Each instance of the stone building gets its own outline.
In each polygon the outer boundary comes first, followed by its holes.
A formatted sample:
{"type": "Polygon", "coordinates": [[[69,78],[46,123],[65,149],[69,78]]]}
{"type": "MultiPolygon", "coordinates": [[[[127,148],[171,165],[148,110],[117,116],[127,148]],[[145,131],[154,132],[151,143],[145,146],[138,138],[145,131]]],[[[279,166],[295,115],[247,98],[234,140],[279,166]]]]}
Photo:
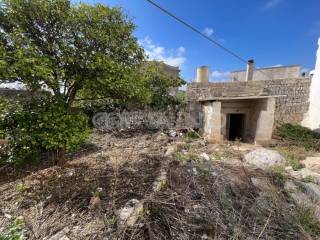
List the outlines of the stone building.
{"type": "Polygon", "coordinates": [[[225,140],[231,140],[240,139],[247,142],[262,143],[270,141],[276,125],[282,123],[301,124],[315,130],[320,128],[320,49],[318,52],[318,59],[315,73],[312,77],[300,75],[300,66],[295,65],[285,67],[261,69],[254,71],[254,62],[249,59],[246,71],[236,71],[231,74],[232,81],[226,82],[209,82],[209,71],[207,67],[203,66],[197,69],[197,76],[195,82],[188,85],[187,90],[187,94],[190,101],[201,109],[199,113],[205,138],[211,142],[219,142],[225,140]],[[267,70],[264,75],[259,71],[267,70]]]}
{"type": "MultiPolygon", "coordinates": [[[[301,67],[298,65],[291,65],[289,66],[277,66],[273,67],[261,68],[253,70],[253,73],[252,80],[257,81],[261,80],[265,80],[266,78],[267,77],[271,79],[281,79],[298,78],[302,76],[303,75],[307,75],[307,73],[302,73],[301,71],[301,67]]],[[[240,70],[236,71],[232,71],[230,74],[231,81],[246,81],[246,70],[240,70]]]]}

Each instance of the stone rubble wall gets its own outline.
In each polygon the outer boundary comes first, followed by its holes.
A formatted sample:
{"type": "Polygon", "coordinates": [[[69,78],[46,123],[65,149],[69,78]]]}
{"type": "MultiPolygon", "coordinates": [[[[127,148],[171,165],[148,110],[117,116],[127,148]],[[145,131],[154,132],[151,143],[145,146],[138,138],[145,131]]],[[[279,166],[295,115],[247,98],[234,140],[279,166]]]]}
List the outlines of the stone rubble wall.
{"type": "Polygon", "coordinates": [[[165,129],[174,129],[195,128],[199,128],[202,122],[201,117],[202,113],[198,110],[196,105],[191,104],[186,106],[180,107],[169,108],[165,110],[155,110],[149,109],[129,111],[109,112],[99,112],[95,114],[92,120],[93,126],[98,129],[105,130],[133,129],[148,129],[152,130],[165,129]]]}
{"type": "Polygon", "coordinates": [[[193,83],[188,85],[187,92],[188,98],[192,101],[199,101],[212,100],[213,98],[234,97],[272,96],[275,96],[276,100],[275,118],[275,122],[278,123],[286,122],[287,123],[300,124],[304,118],[304,114],[308,111],[309,105],[309,99],[311,79],[309,78],[296,78],[294,79],[280,79],[259,81],[237,82],[203,83],[199,84],[193,83]]]}

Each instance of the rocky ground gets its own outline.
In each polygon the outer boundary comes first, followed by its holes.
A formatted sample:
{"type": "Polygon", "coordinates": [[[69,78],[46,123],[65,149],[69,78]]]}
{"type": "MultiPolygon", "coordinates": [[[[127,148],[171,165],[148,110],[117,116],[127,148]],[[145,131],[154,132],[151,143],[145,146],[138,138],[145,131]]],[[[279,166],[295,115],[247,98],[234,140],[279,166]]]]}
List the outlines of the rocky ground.
{"type": "Polygon", "coordinates": [[[319,208],[320,192],[320,159],[314,152],[303,162],[305,167],[295,171],[287,164],[286,159],[277,152],[256,146],[241,143],[207,144],[195,133],[178,133],[171,131],[165,133],[161,132],[140,132],[94,133],[90,141],[95,146],[92,151],[74,157],[64,167],[55,166],[33,171],[19,176],[2,177],[0,181],[0,233],[8,232],[8,228],[16,219],[20,219],[23,234],[29,239],[179,239],[317,239],[320,235],[320,212],[319,208]]]}

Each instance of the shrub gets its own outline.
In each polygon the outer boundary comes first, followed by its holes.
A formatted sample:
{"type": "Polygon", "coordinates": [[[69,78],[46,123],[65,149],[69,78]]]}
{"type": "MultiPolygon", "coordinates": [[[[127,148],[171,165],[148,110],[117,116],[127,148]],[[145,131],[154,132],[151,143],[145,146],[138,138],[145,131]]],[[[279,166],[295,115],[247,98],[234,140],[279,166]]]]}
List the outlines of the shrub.
{"type": "Polygon", "coordinates": [[[284,140],[289,142],[294,145],[301,146],[308,150],[312,149],[319,150],[320,148],[320,133],[318,133],[309,129],[310,128],[303,127],[299,125],[294,125],[287,123],[278,127],[278,133],[280,137],[284,140]]]}
{"type": "Polygon", "coordinates": [[[8,113],[14,109],[17,109],[19,107],[18,103],[3,97],[0,97],[0,139],[3,138],[5,138],[4,126],[3,125],[3,120],[8,113]]]}
{"type": "Polygon", "coordinates": [[[302,147],[291,146],[287,147],[276,147],[276,149],[279,153],[285,157],[287,166],[291,166],[293,170],[297,171],[298,170],[304,167],[303,164],[300,163],[300,160],[305,158],[306,156],[306,150],[302,147]]]}
{"type": "Polygon", "coordinates": [[[3,123],[6,136],[9,141],[5,157],[7,161],[18,165],[27,161],[34,161],[39,160],[42,152],[46,152],[48,157],[55,161],[64,159],[64,152],[77,149],[84,141],[88,135],[87,118],[84,114],[75,112],[68,112],[62,103],[51,101],[47,102],[39,99],[30,103],[26,103],[22,108],[10,113],[5,116],[3,123]]]}
{"type": "Polygon", "coordinates": [[[300,208],[299,211],[298,219],[300,227],[304,230],[303,231],[313,237],[319,237],[320,235],[320,224],[316,218],[314,214],[311,210],[304,208],[300,208]]]}
{"type": "Polygon", "coordinates": [[[0,240],[22,240],[27,239],[25,235],[25,231],[23,229],[24,222],[22,219],[18,218],[11,224],[6,228],[5,232],[0,234],[0,240]]]}

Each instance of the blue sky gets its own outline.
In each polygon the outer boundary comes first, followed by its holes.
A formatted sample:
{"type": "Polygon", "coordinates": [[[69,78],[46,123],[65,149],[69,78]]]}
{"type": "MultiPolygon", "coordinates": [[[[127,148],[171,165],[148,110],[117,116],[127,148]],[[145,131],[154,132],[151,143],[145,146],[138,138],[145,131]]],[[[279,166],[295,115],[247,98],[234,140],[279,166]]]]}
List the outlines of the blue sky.
{"type": "MultiPolygon", "coordinates": [[[[202,0],[153,0],[162,6],[212,37],[241,56],[245,59],[255,58],[256,67],[262,67],[280,65],[300,64],[302,68],[313,69],[315,62],[315,55],[317,47],[317,40],[320,35],[320,0],[202,0]]],[[[189,82],[194,78],[196,66],[209,65],[212,72],[212,80],[226,78],[229,71],[245,68],[246,65],[167,16],[151,5],[145,0],[84,0],[88,3],[100,3],[112,6],[121,6],[132,19],[137,26],[135,34],[145,48],[151,58],[167,61],[167,63],[180,66],[182,77],[189,82]]]]}

